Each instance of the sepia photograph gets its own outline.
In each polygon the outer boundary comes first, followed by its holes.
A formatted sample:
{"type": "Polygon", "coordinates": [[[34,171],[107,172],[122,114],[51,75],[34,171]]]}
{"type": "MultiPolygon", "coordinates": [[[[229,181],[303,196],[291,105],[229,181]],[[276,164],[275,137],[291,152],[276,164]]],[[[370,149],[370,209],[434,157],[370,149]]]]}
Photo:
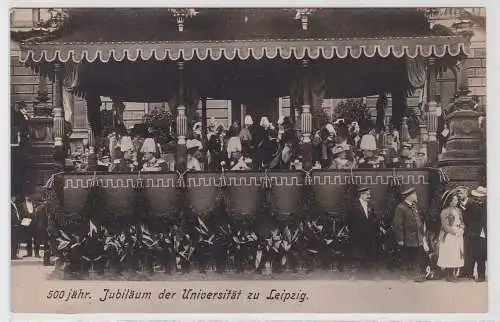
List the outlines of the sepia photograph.
{"type": "Polygon", "coordinates": [[[167,313],[171,312],[352,313],[484,313],[488,311],[486,129],[486,7],[397,8],[341,7],[281,8],[43,8],[11,7],[10,12],[10,277],[11,311],[15,313],[167,313]]]}

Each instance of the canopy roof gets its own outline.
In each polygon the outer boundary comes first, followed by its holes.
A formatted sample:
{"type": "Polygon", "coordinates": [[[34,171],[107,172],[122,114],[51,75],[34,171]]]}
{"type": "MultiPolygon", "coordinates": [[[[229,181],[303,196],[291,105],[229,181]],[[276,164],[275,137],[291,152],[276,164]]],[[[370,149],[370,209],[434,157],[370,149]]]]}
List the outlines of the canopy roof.
{"type": "Polygon", "coordinates": [[[198,9],[199,15],[185,19],[184,32],[178,32],[176,19],[168,9],[69,9],[69,18],[59,31],[41,37],[29,39],[21,44],[21,60],[41,72],[53,75],[52,62],[64,62],[75,93],[82,96],[89,94],[116,97],[126,101],[165,101],[175,96],[178,76],[176,61],[185,59],[185,80],[187,88],[195,88],[200,95],[213,98],[250,100],[254,98],[256,92],[265,97],[289,96],[291,84],[303,70],[298,59],[308,58],[312,60],[313,75],[324,74],[326,97],[350,97],[370,95],[395,89],[409,91],[418,86],[412,80],[412,73],[422,79],[424,65],[421,61],[423,57],[435,56],[452,65],[467,54],[468,38],[452,35],[444,29],[431,29],[423,12],[415,9],[321,8],[311,14],[307,31],[302,29],[300,20],[296,19],[296,9],[198,9]]]}
{"type": "Polygon", "coordinates": [[[308,57],[312,59],[322,58],[331,59],[335,57],[342,58],[349,56],[354,58],[393,55],[397,57],[407,56],[412,57],[433,55],[440,57],[445,55],[456,56],[466,51],[467,42],[464,38],[445,34],[431,29],[423,12],[413,9],[390,9],[386,8],[370,9],[337,8],[319,9],[312,13],[308,30],[302,30],[299,20],[295,19],[296,9],[200,9],[198,15],[186,19],[184,32],[177,31],[176,19],[168,9],[105,9],[70,9],[70,19],[59,33],[41,41],[28,41],[23,44],[22,61],[71,61],[78,63],[83,61],[93,62],[97,60],[107,63],[111,57],[116,61],[129,60],[188,60],[195,59],[204,60],[262,58],[272,59],[278,56],[283,59],[308,57]]]}

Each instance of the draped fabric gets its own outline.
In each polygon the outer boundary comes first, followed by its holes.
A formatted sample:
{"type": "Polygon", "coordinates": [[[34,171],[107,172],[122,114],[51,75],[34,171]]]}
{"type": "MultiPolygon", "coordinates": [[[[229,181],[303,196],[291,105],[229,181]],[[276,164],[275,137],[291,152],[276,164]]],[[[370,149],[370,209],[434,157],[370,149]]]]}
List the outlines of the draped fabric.
{"type": "Polygon", "coordinates": [[[392,103],[392,113],[391,122],[392,126],[396,129],[401,133],[401,128],[403,116],[405,115],[407,107],[407,102],[405,90],[400,88],[396,88],[391,91],[392,103]]]}
{"type": "Polygon", "coordinates": [[[427,68],[425,58],[420,56],[414,58],[406,57],[407,70],[408,74],[408,79],[413,88],[421,88],[424,84],[426,80],[427,72],[427,68]]]}
{"type": "Polygon", "coordinates": [[[294,123],[300,117],[301,107],[303,103],[303,79],[300,75],[296,75],[292,80],[290,84],[290,111],[291,121],[294,123]],[[294,115],[297,110],[299,115],[294,115]]]}
{"type": "MultiPolygon", "coordinates": [[[[311,68],[309,76],[307,79],[308,84],[306,89],[308,94],[309,102],[313,119],[313,129],[319,129],[321,126],[320,122],[322,113],[323,113],[322,106],[327,87],[327,81],[326,74],[319,68],[308,67],[311,68]]],[[[290,82],[290,104],[291,108],[298,107],[299,114],[295,117],[300,120],[301,109],[304,102],[304,82],[306,81],[304,75],[299,74],[290,82]]]]}
{"type": "Polygon", "coordinates": [[[100,107],[102,103],[99,95],[87,95],[86,99],[87,105],[87,116],[90,127],[95,137],[100,137],[103,129],[102,126],[102,122],[100,114],[100,107]]]}
{"type": "Polygon", "coordinates": [[[63,88],[62,98],[63,96],[63,103],[64,115],[65,121],[72,123],[72,119],[74,108],[74,96],[73,89],[77,87],[80,65],[72,62],[67,62],[64,67],[63,88]]]}
{"type": "Polygon", "coordinates": [[[321,122],[323,113],[323,109],[322,106],[326,91],[326,77],[325,73],[320,70],[314,70],[314,78],[309,78],[309,95],[310,99],[311,109],[313,124],[313,130],[318,129],[322,126],[321,122]]]}
{"type": "Polygon", "coordinates": [[[62,96],[63,100],[64,118],[66,122],[68,122],[72,123],[72,119],[74,108],[74,96],[70,88],[64,86],[62,96]]]}

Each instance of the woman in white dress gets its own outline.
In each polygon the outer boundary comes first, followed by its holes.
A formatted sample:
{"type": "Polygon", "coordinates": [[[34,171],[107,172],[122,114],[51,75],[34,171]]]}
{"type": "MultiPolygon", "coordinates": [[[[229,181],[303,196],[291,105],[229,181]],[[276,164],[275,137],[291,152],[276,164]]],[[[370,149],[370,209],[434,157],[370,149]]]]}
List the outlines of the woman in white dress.
{"type": "Polygon", "coordinates": [[[453,282],[457,281],[455,270],[464,266],[464,244],[463,240],[464,226],[462,214],[461,210],[458,207],[458,197],[456,191],[452,190],[444,193],[442,198],[441,225],[441,229],[439,237],[439,253],[437,265],[447,272],[446,281],[453,282]]]}

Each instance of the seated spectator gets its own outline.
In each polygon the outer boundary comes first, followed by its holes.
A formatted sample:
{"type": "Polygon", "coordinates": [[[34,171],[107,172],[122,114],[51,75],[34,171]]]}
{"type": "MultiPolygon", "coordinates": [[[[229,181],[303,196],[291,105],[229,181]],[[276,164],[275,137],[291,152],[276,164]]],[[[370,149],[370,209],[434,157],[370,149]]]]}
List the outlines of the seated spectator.
{"type": "Polygon", "coordinates": [[[366,134],[361,137],[360,145],[360,149],[363,155],[359,158],[358,163],[360,168],[374,168],[379,161],[376,155],[377,148],[376,139],[374,133],[374,128],[370,127],[366,134]]]}
{"type": "Polygon", "coordinates": [[[331,123],[327,123],[320,132],[320,142],[319,146],[320,152],[319,151],[320,158],[320,162],[323,168],[328,168],[330,163],[331,157],[331,151],[335,144],[335,139],[337,135],[334,127],[331,123]]]}
{"type": "Polygon", "coordinates": [[[110,172],[115,172],[122,173],[133,172],[138,170],[138,165],[137,161],[134,161],[134,149],[133,145],[132,140],[129,136],[123,136],[120,141],[120,150],[116,154],[116,158],[110,168],[110,172]]]}
{"type": "Polygon", "coordinates": [[[221,169],[221,162],[226,160],[225,149],[225,139],[226,133],[225,133],[223,125],[219,125],[216,130],[216,132],[212,134],[208,140],[207,147],[210,154],[210,169],[213,171],[221,169]]]}
{"type": "Polygon", "coordinates": [[[250,128],[253,124],[253,120],[251,116],[246,114],[244,122],[244,126],[241,130],[239,134],[240,141],[242,146],[242,154],[246,156],[251,155],[252,150],[253,146],[252,147],[253,139],[252,134],[250,130],[250,128]]]}
{"type": "Polygon", "coordinates": [[[403,143],[401,149],[400,155],[397,161],[399,161],[397,163],[398,167],[403,168],[411,168],[415,167],[415,159],[413,155],[412,149],[412,145],[408,143],[403,143]]]}
{"type": "Polygon", "coordinates": [[[361,140],[360,132],[360,128],[359,123],[355,121],[350,124],[348,131],[349,132],[348,137],[348,144],[352,146],[355,150],[359,149],[359,145],[361,140]]]}
{"type": "Polygon", "coordinates": [[[245,158],[244,156],[240,155],[238,160],[235,163],[235,160],[231,161],[231,171],[239,171],[248,170],[252,169],[252,160],[249,158],[245,158]]]}
{"type": "Polygon", "coordinates": [[[192,171],[202,171],[201,163],[199,161],[199,155],[202,149],[202,144],[199,140],[195,139],[190,139],[192,140],[187,140],[186,144],[187,152],[187,162],[186,166],[187,170],[192,171]]]}
{"type": "Polygon", "coordinates": [[[347,154],[350,150],[350,147],[346,145],[336,145],[332,150],[332,155],[334,159],[333,159],[329,169],[350,169],[354,168],[355,165],[353,161],[351,161],[347,158],[347,154]]]}
{"type": "Polygon", "coordinates": [[[280,145],[280,148],[273,159],[270,164],[270,168],[279,169],[290,169],[293,162],[297,156],[297,151],[295,143],[296,138],[294,132],[285,132],[282,141],[282,145],[280,145]]]}
{"type": "Polygon", "coordinates": [[[168,171],[168,165],[165,161],[161,159],[156,157],[157,153],[157,146],[153,138],[146,138],[140,152],[145,156],[143,157],[144,161],[142,171],[147,172],[157,172],[168,171]]]}

